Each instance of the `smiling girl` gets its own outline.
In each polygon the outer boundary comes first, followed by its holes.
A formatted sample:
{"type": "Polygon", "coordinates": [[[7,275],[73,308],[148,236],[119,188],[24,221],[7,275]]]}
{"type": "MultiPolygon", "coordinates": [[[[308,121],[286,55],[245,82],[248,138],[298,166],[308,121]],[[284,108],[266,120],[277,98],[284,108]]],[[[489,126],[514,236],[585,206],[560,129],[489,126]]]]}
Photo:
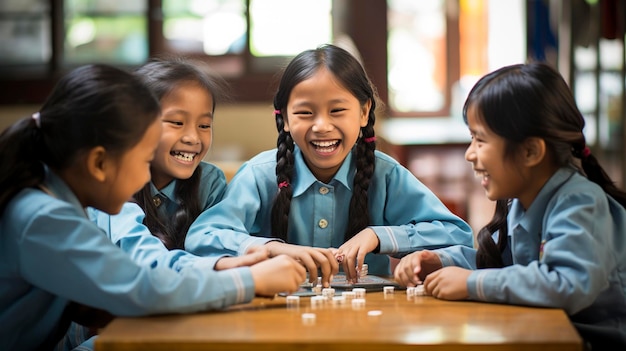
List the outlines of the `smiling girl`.
{"type": "Polygon", "coordinates": [[[495,215],[491,222],[478,233],[478,249],[453,247],[432,251],[423,251],[404,257],[396,267],[395,276],[401,284],[413,286],[423,280],[426,292],[438,298],[452,300],[466,299],[511,304],[558,308],[564,309],[592,350],[626,350],[626,208],[626,194],[615,186],[587,147],[583,130],[585,121],[567,84],[556,70],[541,62],[503,67],[485,76],[472,89],[465,104],[464,115],[473,139],[465,155],[478,176],[488,198],[497,202],[495,215]]]}
{"type": "Polygon", "coordinates": [[[278,133],[277,148],[261,153],[242,166],[229,185],[222,201],[199,216],[189,230],[185,244],[187,250],[202,256],[223,250],[238,254],[245,253],[250,246],[264,244],[274,256],[281,253],[297,258],[307,269],[313,282],[321,269],[324,287],[328,285],[332,275],[338,272],[340,260],[348,280],[356,281],[363,263],[368,263],[369,274],[391,275],[389,255],[397,255],[423,248],[436,248],[455,244],[472,245],[471,229],[465,222],[450,212],[441,201],[410,172],[389,156],[376,150],[374,127],[377,97],[374,88],[359,61],[343,49],[331,44],[300,53],[285,67],[274,101],[274,115],[278,133]]]}

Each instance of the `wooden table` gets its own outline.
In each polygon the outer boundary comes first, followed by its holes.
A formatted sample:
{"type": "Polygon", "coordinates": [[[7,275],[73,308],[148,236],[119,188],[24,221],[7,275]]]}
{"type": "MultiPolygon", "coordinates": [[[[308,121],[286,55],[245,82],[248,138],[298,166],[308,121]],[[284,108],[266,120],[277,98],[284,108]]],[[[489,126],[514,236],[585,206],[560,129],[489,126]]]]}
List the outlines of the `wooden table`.
{"type": "Polygon", "coordinates": [[[96,342],[96,351],[145,350],[255,350],[343,350],[441,350],[582,350],[582,342],[563,310],[521,307],[484,303],[443,301],[427,296],[408,298],[404,290],[396,290],[393,295],[380,292],[368,292],[364,309],[354,309],[349,301],[340,307],[327,302],[321,307],[311,308],[311,298],[301,298],[299,307],[287,308],[285,296],[272,299],[257,298],[250,304],[235,306],[226,311],[195,314],[116,319],[103,330],[96,342]],[[302,317],[303,313],[315,313],[315,323],[305,323],[302,317]],[[381,311],[381,315],[369,316],[368,311],[381,311]]]}

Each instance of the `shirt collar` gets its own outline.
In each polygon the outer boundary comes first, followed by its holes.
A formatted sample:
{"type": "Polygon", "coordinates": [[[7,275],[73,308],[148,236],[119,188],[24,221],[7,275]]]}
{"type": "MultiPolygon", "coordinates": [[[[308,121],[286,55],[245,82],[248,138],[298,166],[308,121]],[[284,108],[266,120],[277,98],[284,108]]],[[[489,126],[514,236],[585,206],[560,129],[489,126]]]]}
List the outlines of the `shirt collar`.
{"type": "Polygon", "coordinates": [[[154,198],[154,196],[159,195],[165,197],[171,201],[175,201],[176,196],[175,195],[176,179],[174,179],[163,188],[159,191],[151,181],[150,184],[151,194],[154,198]]]}
{"type": "MultiPolygon", "coordinates": [[[[295,167],[293,190],[293,197],[299,196],[307,190],[311,186],[316,183],[321,183],[312,173],[306,164],[301,151],[297,146],[294,149],[294,161],[295,167]]],[[[328,184],[330,185],[341,184],[349,190],[351,190],[351,182],[350,180],[354,178],[355,168],[351,166],[353,162],[352,152],[350,152],[333,178],[328,184]]]]}
{"type": "Polygon", "coordinates": [[[558,189],[571,178],[571,176],[578,171],[571,167],[563,167],[558,170],[552,176],[544,185],[531,204],[531,206],[525,211],[518,199],[514,199],[511,206],[508,223],[509,223],[509,236],[512,232],[511,224],[520,225],[529,233],[539,233],[541,230],[542,221],[537,221],[536,218],[543,218],[548,203],[558,189]]]}
{"type": "Polygon", "coordinates": [[[86,214],[85,209],[67,183],[59,176],[48,167],[44,165],[45,177],[43,184],[43,190],[47,192],[54,197],[70,204],[81,212],[86,214]]]}

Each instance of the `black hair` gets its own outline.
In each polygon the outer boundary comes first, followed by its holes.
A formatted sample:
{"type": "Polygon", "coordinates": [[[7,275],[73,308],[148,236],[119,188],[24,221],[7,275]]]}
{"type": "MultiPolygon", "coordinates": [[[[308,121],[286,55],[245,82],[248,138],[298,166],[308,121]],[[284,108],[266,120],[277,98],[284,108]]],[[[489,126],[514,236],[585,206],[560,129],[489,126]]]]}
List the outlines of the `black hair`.
{"type": "MultiPolygon", "coordinates": [[[[200,203],[199,192],[202,168],[198,166],[190,178],[178,180],[174,191],[176,196],[180,199],[180,208],[171,218],[167,218],[159,212],[152,198],[150,183],[146,184],[142,189],[135,194],[134,199],[143,209],[145,213],[144,223],[150,230],[157,237],[170,249],[184,249],[184,243],[187,231],[191,224],[203,209],[203,204],[200,203]]],[[[211,112],[215,111],[216,102],[227,99],[227,86],[223,80],[205,67],[202,62],[179,56],[164,56],[156,58],[138,68],[136,72],[144,82],[161,101],[170,93],[182,84],[188,82],[196,83],[212,96],[213,104],[211,112]]]]}
{"type": "Polygon", "coordinates": [[[120,156],[139,142],[147,129],[155,120],[160,112],[158,101],[140,80],[133,74],[108,65],[87,65],[72,70],[60,79],[38,113],[36,118],[26,117],[14,123],[0,134],[0,215],[11,198],[23,188],[38,186],[44,179],[44,164],[57,171],[65,169],[72,164],[80,153],[101,145],[111,154],[120,156]]]}
{"type": "MultiPolygon", "coordinates": [[[[588,149],[583,132],[585,123],[584,118],[577,106],[571,90],[559,72],[547,64],[539,61],[503,67],[482,77],[471,90],[464,105],[463,114],[466,124],[468,109],[472,108],[489,129],[505,140],[505,157],[511,157],[518,148],[527,138],[536,137],[544,139],[547,150],[559,167],[572,166],[577,167],[576,159],[580,160],[580,168],[586,176],[619,202],[622,206],[626,206],[626,193],[618,189],[588,149]]],[[[507,243],[507,224],[506,219],[511,199],[501,199],[496,202],[494,217],[477,235],[478,246],[477,263],[478,268],[499,267],[503,265],[501,254],[507,243]],[[493,240],[492,234],[499,230],[497,245],[493,240]]]]}
{"type": "MultiPolygon", "coordinates": [[[[344,237],[346,241],[360,231],[368,226],[370,221],[368,205],[368,190],[371,178],[374,172],[375,157],[374,128],[377,97],[376,91],[360,62],[346,50],[332,45],[323,45],[316,49],[304,51],[296,56],[284,69],[274,100],[276,126],[278,131],[276,165],[277,184],[291,184],[294,170],[294,143],[290,133],[284,131],[284,120],[289,97],[293,88],[301,82],[311,77],[322,68],[328,69],[342,85],[355,96],[362,106],[371,101],[367,125],[361,128],[361,136],[355,145],[356,165],[357,169],[353,184],[353,195],[350,202],[348,227],[344,237]]],[[[278,192],[274,201],[271,218],[272,222],[272,235],[287,241],[289,211],[292,194],[291,186],[279,186],[278,192]]]]}

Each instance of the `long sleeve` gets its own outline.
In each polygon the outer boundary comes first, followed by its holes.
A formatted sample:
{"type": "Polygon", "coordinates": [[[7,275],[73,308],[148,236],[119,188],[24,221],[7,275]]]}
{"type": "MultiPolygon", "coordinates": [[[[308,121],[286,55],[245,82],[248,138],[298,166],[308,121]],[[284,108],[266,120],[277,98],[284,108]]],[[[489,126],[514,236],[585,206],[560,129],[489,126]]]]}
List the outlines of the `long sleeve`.
{"type": "Polygon", "coordinates": [[[249,266],[219,272],[205,268],[186,267],[178,272],[165,265],[148,266],[137,263],[121,249],[113,244],[109,238],[87,218],[83,209],[65,201],[53,198],[39,190],[28,189],[17,195],[6,208],[0,222],[0,311],[0,323],[9,338],[0,341],[0,345],[22,349],[30,347],[48,333],[60,317],[67,302],[72,301],[106,310],[116,315],[129,316],[164,313],[180,313],[222,308],[238,303],[249,302],[254,296],[254,283],[249,266]]]}
{"type": "MultiPolygon", "coordinates": [[[[624,247],[610,248],[617,243],[613,236],[622,234],[624,227],[624,209],[592,182],[574,180],[547,200],[542,200],[542,196],[552,195],[548,191],[542,192],[525,213],[518,202],[514,202],[509,215],[509,232],[513,264],[501,269],[486,269],[473,272],[467,281],[470,297],[477,300],[538,306],[560,307],[573,314],[591,305],[603,293],[612,293],[608,285],[619,281],[616,271],[618,257],[614,250],[622,252],[624,247]]],[[[620,305],[624,304],[624,290],[617,284],[618,296],[622,295],[620,305]]]]}

